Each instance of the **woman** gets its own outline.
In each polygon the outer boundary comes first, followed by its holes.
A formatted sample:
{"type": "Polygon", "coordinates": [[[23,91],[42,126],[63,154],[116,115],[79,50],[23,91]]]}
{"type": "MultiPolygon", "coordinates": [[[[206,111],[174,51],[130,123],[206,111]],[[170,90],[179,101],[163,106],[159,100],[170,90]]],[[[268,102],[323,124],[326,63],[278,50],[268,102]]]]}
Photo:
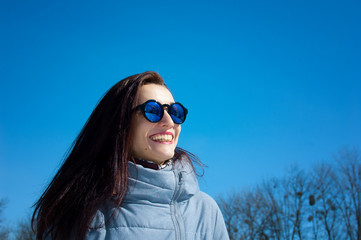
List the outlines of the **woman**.
{"type": "Polygon", "coordinates": [[[160,76],[154,72],[145,72],[127,78],[117,83],[106,93],[93,112],[69,151],[65,161],[43,194],[35,205],[33,223],[37,231],[37,239],[197,239],[228,239],[228,237],[222,215],[214,200],[199,190],[191,159],[193,155],[177,147],[181,126],[185,120],[188,111],[182,104],[176,103],[160,76]]]}

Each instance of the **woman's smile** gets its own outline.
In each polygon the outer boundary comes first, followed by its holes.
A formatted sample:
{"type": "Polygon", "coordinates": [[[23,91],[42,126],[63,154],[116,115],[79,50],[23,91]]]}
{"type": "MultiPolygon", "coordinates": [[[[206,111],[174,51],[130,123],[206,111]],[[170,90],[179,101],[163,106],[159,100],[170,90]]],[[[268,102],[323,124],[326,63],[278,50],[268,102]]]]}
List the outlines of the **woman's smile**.
{"type": "Polygon", "coordinates": [[[162,132],[154,134],[149,137],[152,141],[159,143],[166,144],[172,144],[173,142],[174,134],[170,132],[162,132]]]}

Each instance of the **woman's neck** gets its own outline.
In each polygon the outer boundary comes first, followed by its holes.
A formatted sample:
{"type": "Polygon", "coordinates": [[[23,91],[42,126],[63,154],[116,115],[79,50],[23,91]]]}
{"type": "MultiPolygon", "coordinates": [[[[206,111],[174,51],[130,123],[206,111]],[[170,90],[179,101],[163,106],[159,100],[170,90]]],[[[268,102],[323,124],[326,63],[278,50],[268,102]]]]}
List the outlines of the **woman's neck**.
{"type": "Polygon", "coordinates": [[[155,162],[149,161],[143,159],[135,158],[135,163],[141,165],[146,168],[150,168],[156,170],[162,169],[172,164],[172,159],[167,160],[165,161],[161,164],[156,164],[155,162]]]}

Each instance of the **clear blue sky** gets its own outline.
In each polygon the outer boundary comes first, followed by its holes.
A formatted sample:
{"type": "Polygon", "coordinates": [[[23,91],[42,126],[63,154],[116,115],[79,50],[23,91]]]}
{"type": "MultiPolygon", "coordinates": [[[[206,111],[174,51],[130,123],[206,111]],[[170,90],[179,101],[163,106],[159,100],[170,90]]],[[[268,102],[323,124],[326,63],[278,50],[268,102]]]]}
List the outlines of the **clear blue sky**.
{"type": "Polygon", "coordinates": [[[201,188],[213,197],[254,184],[266,177],[283,175],[286,167],[295,162],[307,169],[318,161],[329,160],[344,146],[361,147],[361,1],[259,1],[255,0],[211,1],[117,1],[28,1],[1,0],[0,8],[0,198],[8,198],[8,204],[3,216],[12,223],[25,215],[58,169],[65,152],[80,130],[103,93],[119,80],[129,75],[149,70],[159,71],[171,89],[177,101],[183,102],[190,112],[186,122],[183,126],[179,146],[197,154],[208,167],[200,181],[201,188]]]}

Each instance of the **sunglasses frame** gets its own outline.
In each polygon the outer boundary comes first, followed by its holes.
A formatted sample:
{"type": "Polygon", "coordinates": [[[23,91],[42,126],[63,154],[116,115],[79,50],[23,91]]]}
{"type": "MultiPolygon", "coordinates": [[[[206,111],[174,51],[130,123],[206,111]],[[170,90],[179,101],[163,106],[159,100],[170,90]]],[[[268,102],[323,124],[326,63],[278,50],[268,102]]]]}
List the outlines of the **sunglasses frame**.
{"type": "Polygon", "coordinates": [[[170,116],[171,116],[172,120],[175,124],[181,124],[185,122],[188,111],[181,103],[177,102],[169,104],[162,104],[157,101],[153,99],[149,99],[151,100],[148,100],[142,104],[139,105],[134,108],[134,110],[140,110],[145,118],[146,119],[150,122],[155,123],[161,121],[164,115],[164,108],[167,107],[167,111],[170,116]],[[161,108],[162,109],[160,119],[157,121],[152,121],[146,117],[145,107],[149,102],[153,102],[159,105],[161,108]],[[177,104],[181,106],[183,108],[184,112],[184,119],[183,121],[179,123],[175,123],[170,112],[171,107],[176,104],[177,104]]]}

